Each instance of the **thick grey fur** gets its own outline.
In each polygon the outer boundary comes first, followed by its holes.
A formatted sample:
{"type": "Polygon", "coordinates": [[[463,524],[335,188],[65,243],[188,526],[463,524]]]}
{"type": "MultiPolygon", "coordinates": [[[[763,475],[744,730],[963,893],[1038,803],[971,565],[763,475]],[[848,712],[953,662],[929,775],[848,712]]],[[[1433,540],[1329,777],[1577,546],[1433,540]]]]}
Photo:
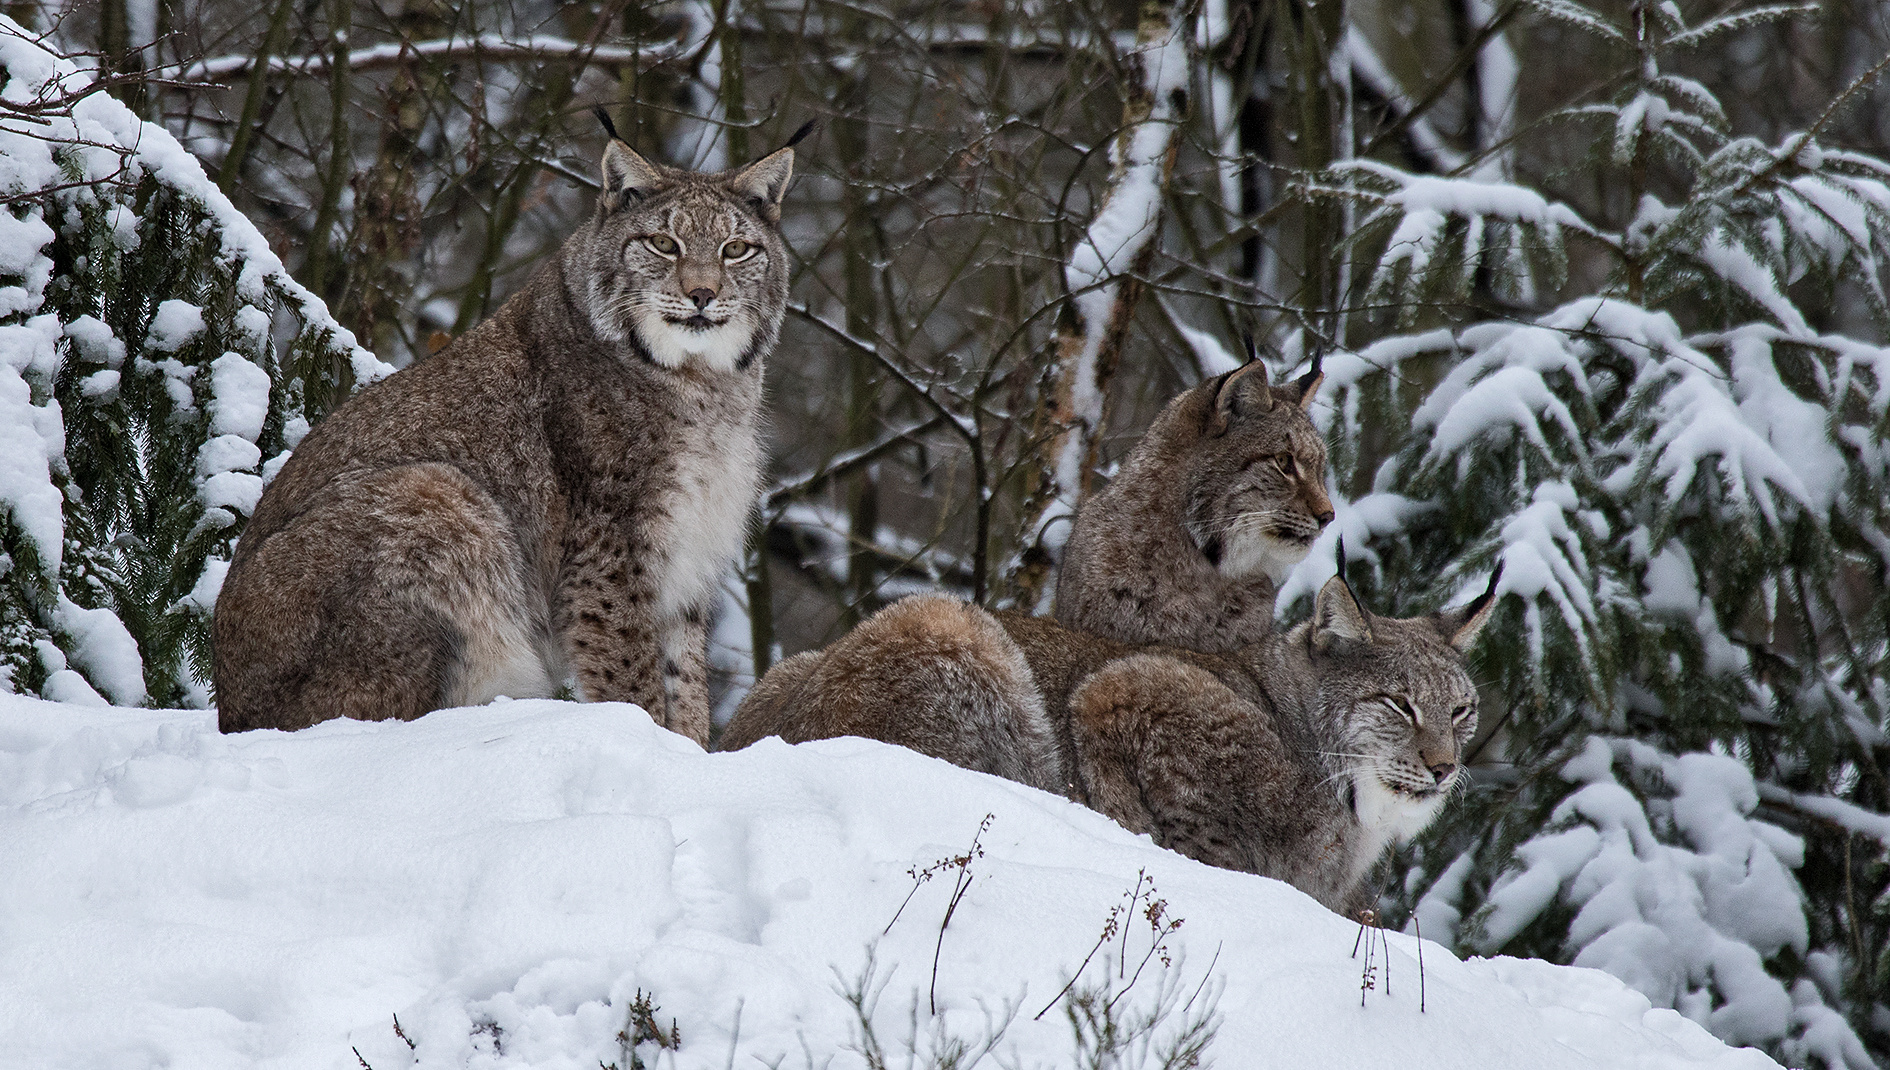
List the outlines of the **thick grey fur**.
{"type": "Polygon", "coordinates": [[[583,699],[636,701],[672,729],[707,744],[705,619],[717,581],[740,552],[759,478],[763,357],[774,347],[784,313],[789,265],[779,231],[781,201],[793,171],[790,148],[731,172],[701,174],[654,165],[614,139],[603,154],[604,187],[593,215],[496,314],[434,355],[357,394],[312,430],[265,493],[238,546],[214,616],[216,694],[223,731],[301,728],[333,717],[410,719],[440,707],[552,693],[570,681],[583,699]]]}
{"type": "Polygon", "coordinates": [[[1306,553],[1334,514],[1325,486],[1325,445],[1305,412],[1322,378],[1317,366],[1292,384],[1270,386],[1264,365],[1255,360],[1238,370],[1203,382],[1168,403],[1106,487],[1083,504],[1066,547],[1058,581],[1054,616],[1065,626],[1122,642],[1166,644],[1206,652],[1224,652],[1258,640],[1271,630],[1277,584],[1306,553]]]}
{"type": "Polygon", "coordinates": [[[948,599],[919,595],[886,608],[824,651],[792,657],[767,675],[738,709],[719,746],[732,751],[774,734],[790,742],[853,735],[893,742],[945,760],[1058,792],[1201,862],[1286,880],[1333,909],[1351,912],[1368,903],[1365,880],[1392,844],[1417,834],[1461,779],[1461,750],[1475,732],[1477,697],[1462,656],[1495,605],[1490,591],[1464,608],[1407,620],[1378,617],[1360,607],[1341,578],[1321,588],[1311,621],[1226,654],[1121,644],[1021,614],[992,614],[948,599]]]}

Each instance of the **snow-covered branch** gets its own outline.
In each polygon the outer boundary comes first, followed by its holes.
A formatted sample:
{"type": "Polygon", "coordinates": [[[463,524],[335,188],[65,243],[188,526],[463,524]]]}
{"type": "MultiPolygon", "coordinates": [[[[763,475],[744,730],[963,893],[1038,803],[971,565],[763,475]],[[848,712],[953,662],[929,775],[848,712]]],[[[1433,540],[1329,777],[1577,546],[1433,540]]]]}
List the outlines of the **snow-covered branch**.
{"type": "MultiPolygon", "coordinates": [[[[668,43],[636,47],[590,43],[549,36],[534,35],[515,39],[496,32],[474,36],[385,43],[349,50],[346,63],[352,71],[388,68],[419,59],[439,60],[472,59],[491,61],[541,60],[569,60],[606,65],[645,64],[673,59],[680,51],[676,45],[668,43]]],[[[248,76],[256,70],[255,55],[225,55],[196,61],[183,68],[175,78],[182,82],[213,82],[232,77],[248,76]]],[[[269,57],[268,68],[272,74],[324,76],[333,64],[333,53],[318,52],[292,56],[269,57]]]]}

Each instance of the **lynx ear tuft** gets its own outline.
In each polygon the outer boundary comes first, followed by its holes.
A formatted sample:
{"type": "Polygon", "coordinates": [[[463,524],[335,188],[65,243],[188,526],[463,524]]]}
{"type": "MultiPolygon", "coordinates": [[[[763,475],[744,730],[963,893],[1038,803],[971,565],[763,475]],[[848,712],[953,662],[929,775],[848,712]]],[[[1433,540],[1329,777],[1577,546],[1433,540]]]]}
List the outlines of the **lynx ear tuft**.
{"type": "Polygon", "coordinates": [[[1216,391],[1210,426],[1211,433],[1218,435],[1225,433],[1234,420],[1246,415],[1270,411],[1274,403],[1265,364],[1255,358],[1234,371],[1224,374],[1216,391]]]}
{"type": "Polygon", "coordinates": [[[1323,351],[1315,350],[1309,371],[1299,378],[1288,390],[1297,393],[1291,400],[1303,410],[1309,410],[1312,399],[1323,381],[1322,361],[1323,351]]]}
{"type": "Polygon", "coordinates": [[[644,199],[667,185],[667,181],[659,169],[641,156],[620,139],[613,138],[606,145],[601,162],[604,185],[604,197],[611,210],[624,208],[634,201],[644,199]]]}
{"type": "Polygon", "coordinates": [[[1339,642],[1371,643],[1373,637],[1368,615],[1358,602],[1341,572],[1325,583],[1316,596],[1312,620],[1312,641],[1315,650],[1324,654],[1339,642]]]}
{"type": "Polygon", "coordinates": [[[621,140],[613,121],[604,106],[598,105],[593,107],[593,114],[604,128],[610,140],[621,140]]]}
{"type": "Polygon", "coordinates": [[[732,174],[727,181],[736,194],[749,202],[758,214],[772,224],[780,221],[781,204],[793,173],[794,152],[791,146],[780,149],[732,174]]]}
{"type": "Polygon", "coordinates": [[[818,123],[818,119],[810,119],[799,127],[794,134],[787,139],[783,146],[785,148],[792,148],[808,137],[816,128],[818,123]]]}
{"type": "Polygon", "coordinates": [[[1504,569],[1499,560],[1483,593],[1462,608],[1438,612],[1433,618],[1437,627],[1451,645],[1460,652],[1467,652],[1498,603],[1497,588],[1504,569]]]}

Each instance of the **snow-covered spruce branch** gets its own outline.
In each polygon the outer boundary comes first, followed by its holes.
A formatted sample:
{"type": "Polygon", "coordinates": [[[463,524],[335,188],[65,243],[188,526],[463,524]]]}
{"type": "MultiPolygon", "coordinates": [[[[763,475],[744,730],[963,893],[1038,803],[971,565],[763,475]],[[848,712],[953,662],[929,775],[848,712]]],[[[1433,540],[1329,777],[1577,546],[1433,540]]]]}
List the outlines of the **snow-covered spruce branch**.
{"type": "Polygon", "coordinates": [[[359,347],[318,298],[293,280],[260,234],[206,177],[199,163],[160,127],[145,123],[109,94],[85,92],[87,75],[0,17],[0,61],[16,99],[67,102],[29,117],[0,113],[0,184],[12,209],[0,213],[0,542],[14,566],[0,577],[0,686],[80,702],[202,704],[208,613],[242,521],[315,412],[307,407],[309,380],[319,374],[368,382],[392,370],[359,347]],[[285,355],[272,339],[280,313],[294,338],[285,355]]]}

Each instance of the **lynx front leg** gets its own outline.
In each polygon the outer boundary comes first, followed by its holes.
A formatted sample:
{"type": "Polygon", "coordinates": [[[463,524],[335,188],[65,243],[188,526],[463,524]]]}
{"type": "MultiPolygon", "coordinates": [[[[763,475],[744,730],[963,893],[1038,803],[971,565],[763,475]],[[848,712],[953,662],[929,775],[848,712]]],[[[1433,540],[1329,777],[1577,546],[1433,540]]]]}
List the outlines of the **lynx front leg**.
{"type": "Polygon", "coordinates": [[[607,538],[607,525],[596,522],[575,526],[576,546],[568,555],[558,583],[552,621],[583,701],[623,701],[640,705],[660,723],[666,718],[662,668],[665,630],[659,617],[656,587],[645,563],[647,556],[639,545],[607,538]]]}
{"type": "Polygon", "coordinates": [[[663,632],[662,664],[661,668],[664,700],[662,723],[671,730],[694,740],[707,748],[711,722],[707,688],[707,630],[704,615],[699,609],[686,610],[681,620],[668,623],[663,632]]]}

